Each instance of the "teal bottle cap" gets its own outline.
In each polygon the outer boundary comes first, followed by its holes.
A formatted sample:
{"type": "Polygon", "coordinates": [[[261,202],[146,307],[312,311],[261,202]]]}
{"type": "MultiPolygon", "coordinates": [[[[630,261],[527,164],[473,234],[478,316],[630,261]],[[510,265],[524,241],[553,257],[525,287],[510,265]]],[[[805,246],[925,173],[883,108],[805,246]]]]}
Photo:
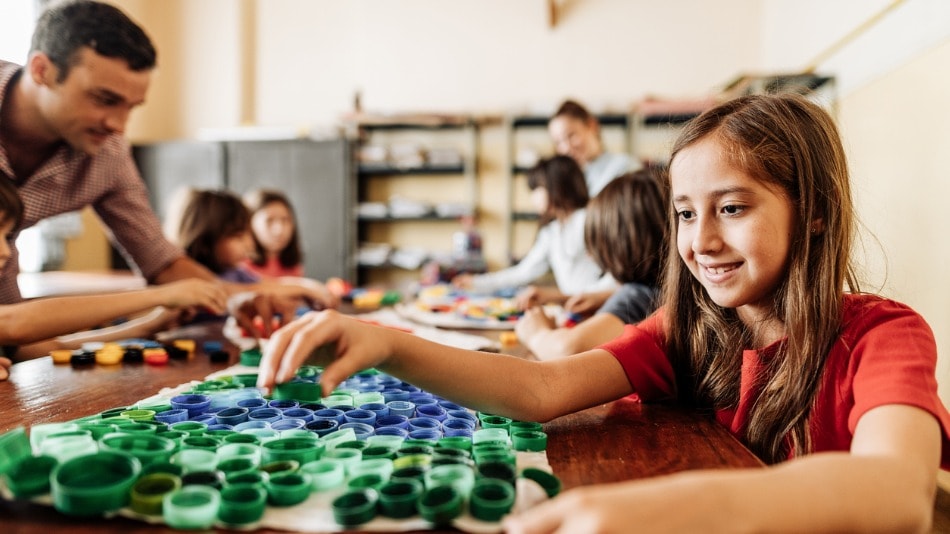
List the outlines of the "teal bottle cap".
{"type": "Polygon", "coordinates": [[[3,475],[8,488],[15,497],[24,499],[48,493],[50,489],[50,474],[58,463],[56,459],[50,456],[27,456],[18,460],[16,464],[3,475]]]}
{"type": "Polygon", "coordinates": [[[294,473],[286,473],[271,477],[265,484],[269,503],[275,506],[290,506],[298,504],[302,502],[308,498],[312,489],[312,482],[308,474],[299,471],[294,473]]]}
{"type": "Polygon", "coordinates": [[[546,450],[547,440],[547,435],[545,432],[536,430],[519,430],[512,433],[512,446],[517,451],[521,451],[540,452],[546,450]]]}
{"type": "Polygon", "coordinates": [[[562,488],[562,484],[559,478],[553,474],[540,469],[531,467],[532,468],[525,468],[520,474],[520,476],[534,481],[540,485],[545,491],[549,497],[553,497],[559,494],[562,488]]]}
{"type": "Polygon", "coordinates": [[[221,490],[221,500],[218,512],[218,519],[228,525],[246,526],[258,522],[263,516],[266,507],[267,493],[263,486],[248,484],[235,484],[228,486],[221,490]]]}
{"type": "Polygon", "coordinates": [[[376,510],[378,499],[378,494],[375,490],[369,489],[353,491],[342,494],[333,500],[331,505],[333,513],[334,519],[339,525],[346,527],[352,527],[364,524],[372,520],[376,515],[376,510]]]}
{"type": "Polygon", "coordinates": [[[345,479],[345,468],[343,462],[330,459],[323,459],[307,463],[300,467],[300,471],[309,475],[311,480],[312,488],[313,492],[328,490],[342,485],[345,479]]]}
{"type": "Polygon", "coordinates": [[[382,515],[397,519],[407,518],[415,515],[417,508],[416,504],[423,493],[423,485],[419,480],[408,478],[391,480],[383,485],[379,490],[379,509],[382,515]]]}
{"type": "Polygon", "coordinates": [[[178,446],[174,440],[158,435],[136,434],[119,433],[106,434],[99,442],[100,449],[105,451],[122,452],[130,454],[138,459],[144,467],[154,463],[167,463],[178,446]]]}
{"type": "Polygon", "coordinates": [[[220,504],[220,495],[219,490],[205,486],[188,486],[166,494],[163,499],[163,521],[171,527],[178,529],[209,529],[215,522],[220,504]]]}
{"type": "Polygon", "coordinates": [[[347,484],[347,489],[356,491],[364,489],[368,489],[379,490],[387,480],[387,479],[377,473],[365,473],[351,477],[347,484]]]}
{"type": "Polygon", "coordinates": [[[505,515],[510,512],[515,500],[515,490],[512,484],[495,479],[481,479],[474,485],[470,498],[470,513],[478,520],[497,522],[505,515]]]}
{"type": "Polygon", "coordinates": [[[128,503],[130,489],[138,477],[141,470],[141,464],[138,459],[126,453],[102,451],[95,454],[80,456],[67,461],[56,466],[51,475],[51,490],[54,507],[65,515],[93,516],[117,510],[128,503]]]}
{"type": "Polygon", "coordinates": [[[418,503],[418,508],[421,516],[427,521],[437,526],[448,525],[456,518],[461,515],[463,507],[463,496],[453,485],[438,485],[425,490],[418,503]]]}

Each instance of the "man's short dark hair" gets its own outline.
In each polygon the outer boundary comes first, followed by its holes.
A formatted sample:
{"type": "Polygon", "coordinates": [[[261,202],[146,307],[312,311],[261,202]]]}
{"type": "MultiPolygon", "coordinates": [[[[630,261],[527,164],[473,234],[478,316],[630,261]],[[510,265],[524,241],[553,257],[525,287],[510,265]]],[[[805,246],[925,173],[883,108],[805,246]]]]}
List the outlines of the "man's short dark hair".
{"type": "Polygon", "coordinates": [[[106,57],[124,59],[134,72],[153,68],[156,63],[156,52],[150,39],[141,28],[119,9],[111,5],[89,0],[73,0],[52,6],[40,16],[32,40],[30,53],[41,52],[47,55],[59,70],[58,82],[65,80],[71,67],[76,61],[77,52],[83,47],[88,46],[98,54],[106,57]]]}

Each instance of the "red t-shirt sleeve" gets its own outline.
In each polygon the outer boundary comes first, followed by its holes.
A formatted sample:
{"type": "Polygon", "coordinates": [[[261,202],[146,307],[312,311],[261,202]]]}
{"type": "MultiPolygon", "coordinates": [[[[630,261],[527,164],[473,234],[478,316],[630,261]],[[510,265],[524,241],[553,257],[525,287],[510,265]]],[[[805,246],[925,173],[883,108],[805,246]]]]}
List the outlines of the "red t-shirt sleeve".
{"type": "Polygon", "coordinates": [[[674,372],[665,352],[662,331],[662,312],[658,312],[636,325],[626,325],[621,336],[599,347],[611,353],[622,366],[634,392],[645,402],[675,399],[676,393],[676,382],[674,372]]]}
{"type": "Polygon", "coordinates": [[[852,319],[862,325],[845,330],[859,334],[852,339],[844,338],[840,341],[850,346],[854,369],[853,383],[854,405],[848,417],[848,429],[853,433],[860,417],[873,408],[889,404],[901,404],[917,407],[933,415],[942,426],[942,466],[950,466],[950,416],[938,395],[935,374],[937,354],[933,333],[922,317],[907,306],[890,300],[882,300],[854,308],[852,319]]]}

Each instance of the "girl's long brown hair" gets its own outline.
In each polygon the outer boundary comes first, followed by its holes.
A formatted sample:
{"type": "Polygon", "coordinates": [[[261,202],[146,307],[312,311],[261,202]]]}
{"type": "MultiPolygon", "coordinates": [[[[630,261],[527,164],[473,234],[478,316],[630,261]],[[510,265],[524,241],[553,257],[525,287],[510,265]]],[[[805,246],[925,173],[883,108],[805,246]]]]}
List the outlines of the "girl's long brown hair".
{"type": "Polygon", "coordinates": [[[589,200],[589,195],[583,171],[574,159],[568,156],[556,155],[539,161],[535,166],[528,170],[526,178],[529,189],[533,190],[538,187],[543,187],[547,190],[548,200],[548,206],[544,213],[540,213],[539,228],[544,226],[562,214],[569,214],[586,206],[589,200]]]}
{"type": "Polygon", "coordinates": [[[219,240],[250,230],[250,212],[239,197],[229,191],[221,190],[189,190],[183,200],[183,205],[180,210],[180,218],[173,226],[175,230],[175,242],[185,250],[187,255],[218,275],[227,270],[227,266],[220,265],[215,256],[215,245],[219,240]]]}
{"type": "MultiPolygon", "coordinates": [[[[763,389],[751,410],[748,426],[744,431],[747,445],[766,462],[773,463],[811,451],[808,423],[826,356],[840,333],[843,289],[859,290],[850,259],[855,223],[845,154],[833,119],[820,107],[795,94],[740,97],[709,110],[687,125],[672,149],[671,163],[680,151],[707,137],[715,138],[728,162],[751,176],[783,191],[795,211],[786,277],[774,292],[773,316],[784,323],[788,337],[778,345],[777,354],[768,357],[766,374],[757,378],[763,389]]],[[[717,306],[679,258],[676,246],[669,249],[663,298],[668,324],[668,349],[677,377],[679,398],[709,410],[735,408],[739,399],[742,351],[755,339],[753,328],[740,322],[734,309],[717,306]]],[[[677,236],[678,219],[672,206],[669,211],[670,236],[677,236]]]]}
{"type": "Polygon", "coordinates": [[[657,175],[660,171],[652,169],[643,169],[619,176],[611,181],[588,203],[585,221],[585,244],[592,257],[599,266],[621,283],[638,283],[653,287],[659,286],[662,273],[662,264],[667,250],[666,187],[657,175]]]}

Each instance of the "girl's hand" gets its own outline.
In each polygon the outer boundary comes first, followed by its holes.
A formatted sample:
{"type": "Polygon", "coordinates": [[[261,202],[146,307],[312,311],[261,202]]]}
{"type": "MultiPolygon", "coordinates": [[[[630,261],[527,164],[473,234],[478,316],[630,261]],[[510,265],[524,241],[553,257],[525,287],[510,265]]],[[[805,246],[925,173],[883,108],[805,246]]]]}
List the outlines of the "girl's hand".
{"type": "Polygon", "coordinates": [[[9,377],[9,370],[12,366],[12,361],[5,357],[0,357],[0,381],[7,380],[9,377]]]}
{"type": "Polygon", "coordinates": [[[681,499],[677,494],[677,478],[673,476],[639,481],[589,486],[570,490],[521,514],[508,517],[502,524],[508,534],[572,533],[579,532],[604,534],[630,532],[632,528],[637,531],[656,533],[669,532],[700,532],[714,530],[703,524],[703,506],[697,506],[698,511],[684,510],[681,499]]]}
{"type": "Polygon", "coordinates": [[[454,287],[465,290],[468,290],[472,288],[474,276],[470,274],[462,274],[454,277],[451,282],[454,287]]]}
{"type": "Polygon", "coordinates": [[[542,304],[542,290],[537,286],[532,285],[526,287],[519,291],[515,297],[515,305],[522,310],[527,310],[542,304]]]}
{"type": "Polygon", "coordinates": [[[226,289],[220,282],[197,279],[187,279],[157,286],[163,294],[163,306],[170,308],[180,308],[192,306],[202,306],[216,314],[222,314],[226,312],[228,295],[226,289]]]}
{"type": "Polygon", "coordinates": [[[553,318],[549,317],[544,311],[542,307],[534,307],[526,310],[523,316],[516,322],[515,331],[518,337],[524,345],[530,346],[530,340],[540,332],[552,330],[556,328],[556,324],[553,318]]]}
{"type": "Polygon", "coordinates": [[[592,314],[602,307],[613,291],[607,291],[605,292],[583,293],[574,295],[568,298],[564,305],[565,310],[571,313],[586,316],[592,314]]]}
{"type": "Polygon", "coordinates": [[[324,395],[329,395],[344,379],[361,370],[379,366],[392,354],[391,330],[370,325],[330,310],[319,312],[310,312],[274,332],[269,341],[259,369],[258,386],[270,391],[274,385],[286,382],[293,378],[298,368],[305,363],[326,367],[320,379],[324,395]]]}

